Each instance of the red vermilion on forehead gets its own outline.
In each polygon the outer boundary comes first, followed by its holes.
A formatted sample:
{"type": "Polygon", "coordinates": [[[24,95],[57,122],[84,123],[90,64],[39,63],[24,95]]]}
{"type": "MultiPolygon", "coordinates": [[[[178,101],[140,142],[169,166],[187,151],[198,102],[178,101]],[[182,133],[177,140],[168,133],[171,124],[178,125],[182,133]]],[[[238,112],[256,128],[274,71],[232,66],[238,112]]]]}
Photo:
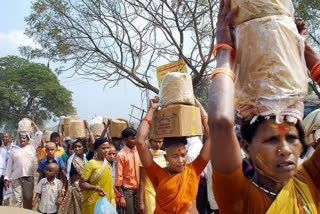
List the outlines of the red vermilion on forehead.
{"type": "Polygon", "coordinates": [[[278,124],[274,123],[270,125],[272,126],[270,127],[277,129],[278,129],[278,131],[282,133],[286,133],[288,132],[290,128],[289,125],[285,124],[278,124]]]}

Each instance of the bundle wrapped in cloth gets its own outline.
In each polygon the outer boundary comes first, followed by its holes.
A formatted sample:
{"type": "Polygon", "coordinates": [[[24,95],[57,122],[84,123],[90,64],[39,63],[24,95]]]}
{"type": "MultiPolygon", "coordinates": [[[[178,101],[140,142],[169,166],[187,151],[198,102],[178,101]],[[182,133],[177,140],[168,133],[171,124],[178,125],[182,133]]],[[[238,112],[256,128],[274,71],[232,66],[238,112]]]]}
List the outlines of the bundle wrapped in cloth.
{"type": "Polygon", "coordinates": [[[193,88],[191,75],[184,73],[176,72],[172,72],[167,74],[163,77],[162,83],[160,89],[159,98],[160,96],[160,105],[165,107],[166,106],[173,104],[178,104],[195,105],[193,88]]]}
{"type": "Polygon", "coordinates": [[[304,40],[299,34],[293,18],[294,9],[291,0],[238,0],[232,1],[233,7],[239,6],[239,13],[235,21],[235,27],[236,49],[237,51],[234,68],[237,77],[236,84],[236,106],[238,110],[245,105],[254,106],[261,109],[265,108],[277,116],[286,108],[293,106],[307,94],[307,70],[304,57],[304,40]]]}
{"type": "Polygon", "coordinates": [[[239,10],[237,15],[233,20],[236,25],[253,19],[260,18],[268,16],[277,15],[292,16],[294,12],[294,8],[291,0],[232,0],[231,3],[231,7],[233,8],[237,6],[239,7],[239,10]]]}
{"type": "Polygon", "coordinates": [[[31,133],[33,130],[32,125],[32,121],[28,118],[23,118],[23,119],[19,121],[18,126],[18,132],[27,132],[31,133]]]}

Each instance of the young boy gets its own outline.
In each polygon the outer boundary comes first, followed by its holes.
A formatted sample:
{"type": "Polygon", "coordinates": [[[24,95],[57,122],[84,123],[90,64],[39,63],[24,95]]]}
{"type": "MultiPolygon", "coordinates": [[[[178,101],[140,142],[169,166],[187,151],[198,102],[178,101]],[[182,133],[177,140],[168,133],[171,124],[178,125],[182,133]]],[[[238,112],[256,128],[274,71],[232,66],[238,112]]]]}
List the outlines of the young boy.
{"type": "Polygon", "coordinates": [[[36,194],[32,205],[33,205],[34,208],[40,197],[40,204],[39,209],[41,213],[51,214],[56,213],[57,213],[58,209],[63,200],[63,192],[62,190],[63,186],[62,182],[55,177],[57,174],[59,170],[59,166],[55,163],[49,163],[45,168],[45,170],[46,178],[42,178],[36,187],[35,192],[36,194]]]}
{"type": "Polygon", "coordinates": [[[62,180],[64,180],[63,179],[65,175],[65,165],[62,159],[56,156],[55,155],[57,149],[56,144],[52,142],[48,142],[45,147],[46,152],[47,156],[41,160],[40,160],[37,171],[38,171],[39,175],[39,181],[43,178],[47,177],[46,176],[45,172],[45,168],[48,164],[52,163],[56,163],[59,167],[59,170],[56,176],[62,180]]]}
{"type": "Polygon", "coordinates": [[[50,136],[50,141],[55,143],[57,147],[56,153],[54,154],[58,157],[60,157],[65,153],[65,149],[62,147],[60,146],[62,145],[60,136],[57,132],[53,132],[50,136]]]}

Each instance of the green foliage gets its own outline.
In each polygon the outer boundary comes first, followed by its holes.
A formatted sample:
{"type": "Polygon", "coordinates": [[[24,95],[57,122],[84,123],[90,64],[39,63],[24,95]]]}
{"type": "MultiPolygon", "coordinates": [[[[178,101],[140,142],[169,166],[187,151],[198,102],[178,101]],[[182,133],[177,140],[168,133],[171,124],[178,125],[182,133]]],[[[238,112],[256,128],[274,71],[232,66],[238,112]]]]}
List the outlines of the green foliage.
{"type": "Polygon", "coordinates": [[[1,104],[0,111],[0,126],[5,126],[5,129],[10,130],[16,129],[19,120],[24,117],[28,117],[34,120],[38,125],[42,126],[44,122],[51,119],[51,118],[73,113],[75,108],[72,105],[72,93],[60,84],[56,76],[49,68],[42,64],[29,62],[28,60],[14,56],[9,56],[0,58],[0,95],[1,104]]]}

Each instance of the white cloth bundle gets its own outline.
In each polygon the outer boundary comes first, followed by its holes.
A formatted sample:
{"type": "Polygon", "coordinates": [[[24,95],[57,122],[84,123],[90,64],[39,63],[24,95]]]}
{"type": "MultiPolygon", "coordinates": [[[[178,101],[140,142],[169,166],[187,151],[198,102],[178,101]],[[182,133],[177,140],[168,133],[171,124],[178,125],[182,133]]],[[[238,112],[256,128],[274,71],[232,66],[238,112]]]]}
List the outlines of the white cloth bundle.
{"type": "Polygon", "coordinates": [[[159,95],[160,99],[160,105],[163,106],[167,106],[173,104],[178,104],[195,105],[193,88],[191,75],[185,73],[176,72],[172,72],[167,74],[163,77],[159,95]]]}

